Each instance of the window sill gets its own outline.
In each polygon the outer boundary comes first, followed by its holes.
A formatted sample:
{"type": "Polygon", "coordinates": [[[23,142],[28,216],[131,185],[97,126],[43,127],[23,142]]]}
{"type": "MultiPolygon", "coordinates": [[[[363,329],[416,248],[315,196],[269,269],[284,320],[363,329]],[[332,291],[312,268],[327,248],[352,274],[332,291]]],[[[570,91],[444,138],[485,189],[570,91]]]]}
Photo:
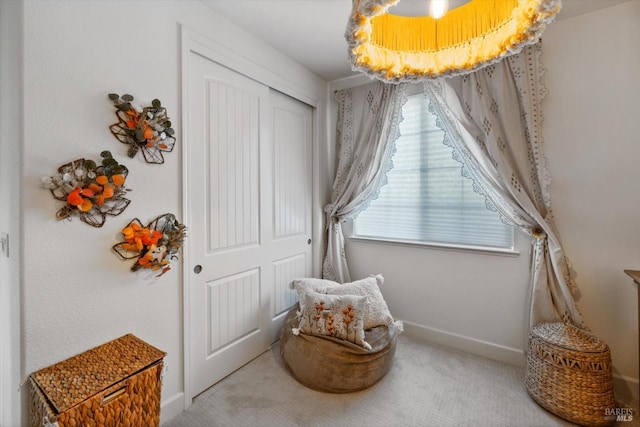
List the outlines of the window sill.
{"type": "Polygon", "coordinates": [[[508,249],[455,244],[450,244],[431,242],[408,241],[388,239],[357,236],[350,236],[349,240],[354,242],[371,243],[413,247],[462,252],[513,257],[517,257],[520,255],[520,251],[513,249],[508,249]]]}

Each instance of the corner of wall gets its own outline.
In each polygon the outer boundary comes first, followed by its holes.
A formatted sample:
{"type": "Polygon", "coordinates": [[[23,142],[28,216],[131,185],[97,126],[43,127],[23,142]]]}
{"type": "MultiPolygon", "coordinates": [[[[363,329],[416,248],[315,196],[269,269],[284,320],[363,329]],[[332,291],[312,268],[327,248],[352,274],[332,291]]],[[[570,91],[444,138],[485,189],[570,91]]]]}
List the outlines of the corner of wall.
{"type": "Polygon", "coordinates": [[[3,95],[0,99],[0,231],[8,235],[8,255],[0,254],[0,426],[21,426],[26,392],[20,385],[23,367],[21,319],[21,279],[20,275],[21,209],[21,184],[22,110],[23,4],[23,0],[8,2],[0,1],[0,91],[3,95]]]}

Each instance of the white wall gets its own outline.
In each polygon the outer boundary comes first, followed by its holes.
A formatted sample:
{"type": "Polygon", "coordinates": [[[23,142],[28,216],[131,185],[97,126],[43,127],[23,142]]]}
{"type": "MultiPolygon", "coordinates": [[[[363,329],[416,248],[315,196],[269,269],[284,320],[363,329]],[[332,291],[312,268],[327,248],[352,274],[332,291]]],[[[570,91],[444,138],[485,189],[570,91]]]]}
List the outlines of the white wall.
{"type": "Polygon", "coordinates": [[[120,261],[109,249],[119,241],[119,230],[135,217],[145,222],[164,212],[172,212],[181,218],[181,139],[172,153],[166,154],[164,165],[149,165],[139,156],[134,159],[126,158],[126,147],[110,134],[108,126],[116,121],[114,107],[107,97],[110,92],[132,94],[140,104],[148,105],[152,99],[159,98],[167,109],[177,134],[181,135],[180,24],[186,26],[263,68],[288,79],[290,87],[315,98],[326,96],[326,83],[286,57],[221,18],[196,1],[58,1],[26,0],[24,32],[24,165],[22,191],[24,202],[24,230],[22,238],[25,270],[23,282],[24,302],[23,319],[24,375],[130,332],[168,353],[166,360],[168,367],[162,391],[163,421],[183,409],[183,331],[182,272],[179,265],[156,281],[147,280],[146,275],[129,272],[131,262],[120,261]],[[108,218],[103,228],[93,228],[76,219],[58,222],[54,213],[62,205],[40,186],[40,177],[54,173],[58,166],[81,157],[99,159],[99,153],[106,148],[129,169],[130,205],[122,215],[108,218]]]}
{"type": "Polygon", "coordinates": [[[0,426],[20,426],[20,396],[18,390],[21,379],[20,322],[20,182],[21,169],[20,164],[22,134],[21,130],[22,110],[22,2],[0,2],[0,91],[1,95],[0,100],[0,232],[9,233],[9,258],[0,254],[0,426]]]}
{"type": "MultiPolygon", "coordinates": [[[[637,395],[638,357],[636,291],[622,269],[640,269],[640,198],[638,194],[640,147],[640,83],[640,56],[637,48],[640,44],[640,2],[632,1],[618,6],[553,23],[544,34],[542,61],[548,70],[543,79],[550,92],[544,102],[544,135],[550,171],[554,179],[551,189],[554,210],[566,252],[575,265],[582,294],[579,305],[588,325],[611,346],[615,375],[628,383],[617,382],[616,393],[621,400],[631,402],[631,392],[637,395]]],[[[515,246],[522,252],[517,258],[348,240],[346,249],[353,278],[381,272],[386,278],[383,291],[393,314],[409,325],[408,331],[441,343],[512,363],[522,363],[528,329],[529,283],[529,245],[525,237],[518,233],[515,246]]],[[[332,82],[332,90],[363,82],[359,78],[332,82]]],[[[335,126],[335,102],[329,114],[335,126]]]]}
{"type": "Polygon", "coordinates": [[[640,43],[640,1],[631,1],[617,6],[552,24],[544,36],[543,62],[548,70],[544,80],[549,92],[545,101],[544,135],[549,166],[554,179],[550,188],[555,216],[567,254],[573,263],[582,297],[578,303],[586,322],[597,336],[605,340],[611,349],[615,374],[629,378],[635,382],[630,391],[637,393],[638,359],[637,289],[630,278],[623,273],[624,269],[640,269],[640,169],[638,165],[640,154],[640,58],[638,47],[640,43]]]}

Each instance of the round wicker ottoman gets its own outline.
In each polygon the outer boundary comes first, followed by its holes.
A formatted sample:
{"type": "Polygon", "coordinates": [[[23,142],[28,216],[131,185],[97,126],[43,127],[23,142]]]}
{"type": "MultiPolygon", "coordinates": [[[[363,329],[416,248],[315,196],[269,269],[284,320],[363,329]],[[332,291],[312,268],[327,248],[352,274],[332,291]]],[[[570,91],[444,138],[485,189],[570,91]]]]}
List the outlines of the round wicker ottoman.
{"type": "Polygon", "coordinates": [[[544,323],[532,327],[529,334],[526,373],[526,388],[531,397],[544,408],[565,419],[578,424],[589,426],[602,426],[611,425],[615,419],[608,416],[616,407],[613,386],[610,351],[605,342],[577,327],[562,323],[544,323]]]}
{"type": "Polygon", "coordinates": [[[397,336],[395,326],[381,326],[365,331],[365,340],[372,346],[371,351],[357,345],[331,337],[308,335],[301,333],[297,336],[292,334],[292,328],[298,327],[298,321],[296,315],[298,303],[288,312],[284,321],[281,333],[280,352],[288,369],[296,380],[302,384],[312,389],[325,392],[338,393],[344,393],[353,392],[370,387],[384,377],[391,367],[396,348],[397,336]]]}

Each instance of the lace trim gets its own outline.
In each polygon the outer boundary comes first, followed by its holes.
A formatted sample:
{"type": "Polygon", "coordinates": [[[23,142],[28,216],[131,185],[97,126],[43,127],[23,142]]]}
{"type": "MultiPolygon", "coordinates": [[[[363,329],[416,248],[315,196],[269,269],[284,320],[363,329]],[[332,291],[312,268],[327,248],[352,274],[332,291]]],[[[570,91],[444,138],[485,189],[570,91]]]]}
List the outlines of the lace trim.
{"type": "MultiPolygon", "coordinates": [[[[548,188],[552,181],[552,177],[547,166],[547,160],[543,148],[544,144],[542,132],[542,124],[544,119],[541,104],[548,94],[548,90],[542,81],[546,70],[541,61],[542,53],[542,41],[521,52],[525,57],[526,69],[513,74],[521,104],[528,97],[524,96],[529,92],[531,101],[528,111],[532,111],[532,117],[522,117],[528,125],[526,130],[530,145],[530,153],[540,190],[540,194],[534,194],[539,202],[543,203],[547,211],[551,212],[551,196],[548,188]]],[[[512,68],[517,68],[515,57],[509,57],[508,60],[512,68]]]]}
{"type": "Polygon", "coordinates": [[[406,92],[406,85],[400,85],[394,95],[395,98],[392,106],[394,114],[390,125],[391,127],[390,134],[388,138],[389,142],[382,160],[381,165],[383,172],[381,175],[379,183],[372,193],[350,217],[356,219],[358,215],[367,209],[373,200],[378,200],[381,188],[388,184],[388,172],[394,168],[393,157],[397,151],[396,142],[401,137],[400,128],[400,124],[404,119],[402,112],[402,108],[408,99],[406,92]]]}
{"type": "Polygon", "coordinates": [[[424,93],[430,100],[429,107],[429,111],[436,115],[436,126],[445,133],[443,143],[452,148],[452,158],[461,164],[461,175],[466,178],[471,179],[473,191],[484,197],[487,209],[498,213],[502,222],[509,225],[515,225],[529,234],[530,227],[527,220],[515,212],[511,212],[512,219],[497,208],[491,197],[493,197],[500,201],[504,207],[507,203],[495,192],[490,190],[490,188],[472,167],[468,167],[474,157],[466,145],[457,142],[463,140],[457,127],[455,119],[450,116],[439,102],[433,92],[436,88],[442,94],[442,83],[424,84],[424,93]],[[446,116],[449,120],[443,120],[440,118],[446,116]],[[518,219],[518,223],[513,221],[518,219]]]}
{"type": "MultiPolygon", "coordinates": [[[[343,168],[340,167],[340,155],[342,154],[343,144],[344,141],[353,141],[353,126],[352,119],[348,119],[345,125],[345,117],[352,117],[353,113],[353,92],[351,88],[347,89],[336,92],[335,98],[339,106],[339,110],[337,123],[336,146],[337,159],[336,164],[336,174],[334,188],[338,182],[341,187],[346,178],[343,173],[343,168]]],[[[351,151],[352,143],[345,148],[351,151]]],[[[333,205],[329,205],[325,210],[326,210],[333,205]]],[[[336,198],[332,195],[332,200],[336,198]]],[[[346,154],[350,154],[348,151],[346,154]]]]}

